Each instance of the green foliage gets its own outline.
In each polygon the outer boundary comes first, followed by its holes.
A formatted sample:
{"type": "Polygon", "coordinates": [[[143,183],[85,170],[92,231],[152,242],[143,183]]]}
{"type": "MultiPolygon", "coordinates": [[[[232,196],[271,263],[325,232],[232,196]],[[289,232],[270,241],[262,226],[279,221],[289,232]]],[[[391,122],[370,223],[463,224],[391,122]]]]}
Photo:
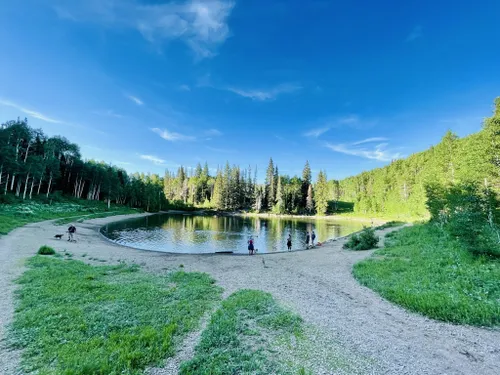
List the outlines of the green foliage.
{"type": "Polygon", "coordinates": [[[405,222],[397,221],[390,221],[388,222],[375,228],[377,230],[382,230],[386,229],[391,228],[402,226],[406,224],[405,222]]]}
{"type": "Polygon", "coordinates": [[[482,187],[474,183],[461,183],[442,186],[435,184],[428,188],[429,192],[427,204],[432,215],[431,219],[452,236],[462,242],[471,253],[478,255],[500,256],[500,229],[497,224],[498,220],[497,208],[500,205],[495,193],[487,185],[482,187]]]}
{"type": "Polygon", "coordinates": [[[54,249],[48,246],[44,245],[40,247],[37,253],[40,255],[53,255],[56,253],[54,249]]]}
{"type": "Polygon", "coordinates": [[[377,250],[371,258],[355,265],[353,271],[355,277],[364,285],[374,290],[389,300],[411,310],[435,319],[456,323],[483,326],[500,325],[500,261],[472,255],[461,242],[454,239],[433,223],[404,228],[394,233],[384,249],[377,250]]]}
{"type": "Polygon", "coordinates": [[[360,233],[351,235],[348,240],[344,245],[344,248],[354,250],[367,250],[372,249],[376,247],[379,241],[379,237],[375,235],[374,229],[370,228],[366,228],[360,233]]]}
{"type": "Polygon", "coordinates": [[[338,200],[354,203],[354,214],[390,217],[405,219],[409,217],[422,218],[427,218],[430,210],[431,215],[435,216],[436,207],[426,205],[426,197],[432,196],[435,203],[439,197],[432,187],[466,182],[481,183],[486,179],[490,182],[493,190],[500,192],[500,101],[496,100],[496,111],[493,116],[485,120],[484,127],[482,131],[463,138],[459,138],[451,132],[447,132],[439,144],[423,152],[414,154],[405,159],[396,160],[386,167],[376,169],[339,181],[339,189],[338,200]]]}
{"type": "Polygon", "coordinates": [[[300,335],[302,331],[302,318],[280,307],[269,293],[253,290],[240,290],[232,295],[222,303],[221,308],[213,315],[207,328],[203,333],[200,342],[196,348],[195,356],[192,360],[182,363],[180,371],[180,375],[197,374],[272,374],[283,374],[288,373],[281,366],[278,358],[271,351],[274,340],[279,336],[288,336],[300,335]]]}
{"type": "Polygon", "coordinates": [[[36,372],[44,375],[57,374],[142,374],[146,366],[161,365],[162,361],[175,353],[176,345],[189,332],[197,327],[202,316],[220,297],[220,289],[213,285],[214,281],[207,274],[176,272],[161,278],[140,272],[137,267],[117,266],[93,267],[76,260],[61,260],[37,256],[28,261],[29,270],[19,279],[20,287],[19,298],[13,325],[9,335],[10,345],[23,350],[22,371],[26,373],[36,372]]]}
{"type": "Polygon", "coordinates": [[[325,215],[328,207],[329,195],[329,190],[326,173],[320,170],[317,180],[316,185],[314,190],[315,194],[315,201],[316,213],[319,215],[325,215]]]}

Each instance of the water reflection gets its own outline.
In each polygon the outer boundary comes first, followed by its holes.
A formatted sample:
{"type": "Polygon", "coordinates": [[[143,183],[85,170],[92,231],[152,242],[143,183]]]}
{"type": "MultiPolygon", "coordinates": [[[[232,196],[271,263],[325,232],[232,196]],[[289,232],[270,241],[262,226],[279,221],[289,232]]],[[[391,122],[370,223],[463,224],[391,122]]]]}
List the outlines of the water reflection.
{"type": "Polygon", "coordinates": [[[363,228],[363,224],[359,222],[305,219],[245,217],[225,217],[186,215],[169,215],[163,214],[139,218],[108,224],[102,228],[102,233],[116,243],[140,249],[166,252],[187,253],[212,253],[224,251],[238,253],[247,253],[247,242],[250,238],[254,239],[255,247],[260,253],[286,251],[286,239],[290,233],[292,237],[292,250],[305,249],[306,232],[316,231],[316,241],[323,241],[327,239],[346,235],[363,228]]]}

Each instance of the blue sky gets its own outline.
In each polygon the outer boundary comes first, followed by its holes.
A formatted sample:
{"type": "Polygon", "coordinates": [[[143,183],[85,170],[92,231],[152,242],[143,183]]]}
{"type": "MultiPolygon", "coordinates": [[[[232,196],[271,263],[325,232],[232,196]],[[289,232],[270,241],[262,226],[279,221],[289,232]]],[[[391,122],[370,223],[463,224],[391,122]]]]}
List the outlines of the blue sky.
{"type": "Polygon", "coordinates": [[[482,119],[491,114],[493,99],[500,94],[499,1],[352,1],[192,0],[186,1],[134,0],[27,0],[0,2],[0,122],[26,116],[32,126],[41,128],[50,135],[60,134],[79,144],[84,157],[103,160],[132,171],[163,173],[180,165],[191,167],[206,160],[212,169],[226,163],[257,166],[262,177],[271,155],[284,174],[300,174],[306,159],[310,161],[313,171],[326,170],[329,178],[341,178],[390,163],[391,159],[420,151],[438,142],[448,128],[462,136],[480,130],[482,119]]]}

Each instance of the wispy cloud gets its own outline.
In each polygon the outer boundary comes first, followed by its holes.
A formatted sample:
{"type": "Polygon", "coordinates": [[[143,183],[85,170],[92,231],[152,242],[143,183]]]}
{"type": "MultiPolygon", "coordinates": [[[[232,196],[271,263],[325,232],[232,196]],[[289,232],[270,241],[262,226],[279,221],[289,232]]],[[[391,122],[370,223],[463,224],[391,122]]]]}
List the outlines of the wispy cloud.
{"type": "Polygon", "coordinates": [[[383,142],[388,140],[387,138],[381,137],[372,137],[374,138],[369,138],[359,141],[353,143],[353,145],[359,145],[367,143],[379,142],[383,142]]]}
{"type": "Polygon", "coordinates": [[[312,129],[304,133],[304,136],[313,138],[317,138],[324,134],[333,128],[344,126],[354,126],[359,123],[360,120],[358,115],[352,115],[326,120],[320,126],[312,129]]]}
{"type": "Polygon", "coordinates": [[[15,103],[8,100],[0,99],[0,105],[1,105],[13,108],[27,115],[45,122],[57,124],[61,124],[64,122],[59,120],[58,120],[43,114],[37,111],[29,109],[26,108],[21,105],[15,103]]]}
{"type": "Polygon", "coordinates": [[[165,166],[166,164],[166,160],[165,160],[153,155],[140,155],[140,157],[141,159],[149,161],[156,165],[161,166],[165,166]]]}
{"type": "Polygon", "coordinates": [[[386,138],[378,137],[371,138],[360,141],[347,144],[335,144],[327,143],[326,146],[333,151],[349,155],[356,156],[379,161],[383,161],[386,162],[403,157],[400,153],[388,149],[388,143],[380,143],[376,144],[371,147],[361,146],[359,145],[365,145],[369,143],[373,143],[386,138]]]}
{"type": "Polygon", "coordinates": [[[145,4],[137,0],[92,0],[67,2],[62,0],[58,0],[54,8],[59,17],[73,21],[97,23],[106,27],[135,29],[148,41],[155,44],[161,44],[167,41],[177,39],[181,40],[193,51],[197,58],[208,58],[216,55],[217,47],[223,43],[231,35],[227,22],[235,3],[230,0],[189,0],[174,2],[151,4],[145,4]]]}
{"type": "Polygon", "coordinates": [[[109,109],[107,110],[94,111],[91,113],[101,116],[103,116],[117,118],[124,118],[124,116],[113,111],[114,110],[109,109]]]}
{"type": "Polygon", "coordinates": [[[139,98],[135,96],[131,95],[126,95],[127,98],[132,101],[136,104],[140,106],[144,105],[144,102],[139,98]]]}
{"type": "Polygon", "coordinates": [[[418,25],[411,31],[411,32],[407,37],[405,41],[407,42],[411,42],[423,36],[423,31],[422,26],[418,25]]]}
{"type": "Polygon", "coordinates": [[[243,97],[258,101],[262,101],[275,100],[279,95],[284,94],[292,93],[300,90],[302,87],[298,85],[292,84],[283,84],[267,89],[247,90],[233,87],[227,88],[227,90],[236,94],[243,97]]]}
{"type": "Polygon", "coordinates": [[[217,129],[213,128],[205,131],[204,134],[207,136],[213,136],[211,137],[222,136],[223,134],[223,133],[217,129]]]}
{"type": "Polygon", "coordinates": [[[191,91],[191,89],[189,85],[184,84],[180,86],[179,85],[179,90],[184,91],[191,91]]]}
{"type": "Polygon", "coordinates": [[[195,137],[191,136],[184,135],[179,133],[170,131],[166,129],[152,128],[151,130],[162,138],[168,141],[174,142],[177,141],[191,141],[195,140],[195,137]]]}

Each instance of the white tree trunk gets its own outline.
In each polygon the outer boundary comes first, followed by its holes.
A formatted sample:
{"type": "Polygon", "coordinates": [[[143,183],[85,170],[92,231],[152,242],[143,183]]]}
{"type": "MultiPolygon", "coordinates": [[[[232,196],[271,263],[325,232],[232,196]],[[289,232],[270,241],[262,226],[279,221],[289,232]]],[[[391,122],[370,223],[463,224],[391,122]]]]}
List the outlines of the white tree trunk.
{"type": "Polygon", "coordinates": [[[52,182],[52,175],[51,173],[48,185],[47,190],[46,196],[48,197],[49,196],[52,182]]]}
{"type": "Polygon", "coordinates": [[[26,177],[24,189],[23,194],[23,200],[27,199],[26,198],[27,188],[30,176],[29,172],[26,177]]]}
{"type": "Polygon", "coordinates": [[[32,199],[32,195],[35,179],[34,177],[32,180],[29,196],[30,201],[32,199]]]}
{"type": "Polygon", "coordinates": [[[4,194],[5,196],[7,193],[8,186],[9,182],[10,175],[8,173],[7,176],[5,187],[4,194]]]}
{"type": "Polygon", "coordinates": [[[15,172],[12,176],[11,184],[10,188],[11,192],[14,188],[15,177],[15,175],[16,177],[15,172]]]}

